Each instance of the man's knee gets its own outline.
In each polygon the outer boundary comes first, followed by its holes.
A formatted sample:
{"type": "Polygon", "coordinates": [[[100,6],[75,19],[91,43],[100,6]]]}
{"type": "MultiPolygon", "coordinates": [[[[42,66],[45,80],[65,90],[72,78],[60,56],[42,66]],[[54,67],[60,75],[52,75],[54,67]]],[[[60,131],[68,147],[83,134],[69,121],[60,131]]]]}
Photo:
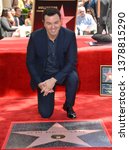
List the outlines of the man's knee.
{"type": "Polygon", "coordinates": [[[42,118],[50,118],[52,116],[53,112],[53,108],[47,106],[43,107],[40,107],[39,105],[38,110],[42,118]]]}

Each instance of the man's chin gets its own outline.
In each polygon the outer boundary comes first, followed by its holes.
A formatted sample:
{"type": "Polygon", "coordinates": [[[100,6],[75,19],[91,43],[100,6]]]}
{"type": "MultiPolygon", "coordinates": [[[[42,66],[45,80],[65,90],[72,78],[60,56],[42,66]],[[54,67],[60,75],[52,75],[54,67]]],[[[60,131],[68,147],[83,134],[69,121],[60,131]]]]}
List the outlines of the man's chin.
{"type": "Polygon", "coordinates": [[[57,36],[58,33],[56,32],[51,32],[52,37],[53,36],[57,36]]]}

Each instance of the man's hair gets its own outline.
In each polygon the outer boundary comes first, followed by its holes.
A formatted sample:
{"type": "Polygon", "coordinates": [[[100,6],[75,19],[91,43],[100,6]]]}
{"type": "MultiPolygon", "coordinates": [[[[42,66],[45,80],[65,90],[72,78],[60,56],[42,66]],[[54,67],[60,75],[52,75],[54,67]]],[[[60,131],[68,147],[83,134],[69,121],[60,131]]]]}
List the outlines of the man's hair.
{"type": "Polygon", "coordinates": [[[42,16],[43,22],[45,19],[45,15],[50,16],[52,16],[56,14],[61,18],[61,15],[59,10],[53,7],[49,8],[46,8],[43,13],[42,16]]]}
{"type": "Polygon", "coordinates": [[[15,12],[16,11],[20,9],[21,11],[20,7],[16,7],[18,6],[14,7],[15,12]]]}

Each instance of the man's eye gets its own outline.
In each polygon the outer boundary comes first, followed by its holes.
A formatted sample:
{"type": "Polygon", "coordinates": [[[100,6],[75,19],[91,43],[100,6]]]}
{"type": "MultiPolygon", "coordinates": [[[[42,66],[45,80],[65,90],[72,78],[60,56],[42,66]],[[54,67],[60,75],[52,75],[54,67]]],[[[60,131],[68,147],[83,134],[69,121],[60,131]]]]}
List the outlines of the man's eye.
{"type": "Polygon", "coordinates": [[[58,21],[54,23],[56,24],[60,23],[58,22],[58,21]]]}

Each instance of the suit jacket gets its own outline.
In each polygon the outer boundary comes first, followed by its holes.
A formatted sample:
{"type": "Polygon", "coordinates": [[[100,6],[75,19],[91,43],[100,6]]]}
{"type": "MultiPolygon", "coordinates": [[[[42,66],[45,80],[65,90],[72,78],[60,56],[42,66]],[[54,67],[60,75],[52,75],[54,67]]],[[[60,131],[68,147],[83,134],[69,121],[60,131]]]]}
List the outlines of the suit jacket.
{"type": "MultiPolygon", "coordinates": [[[[48,38],[47,33],[45,28],[43,29],[39,29],[33,32],[30,37],[27,48],[27,57],[26,59],[27,67],[31,77],[31,85],[32,89],[35,89],[37,87],[38,83],[42,82],[42,79],[45,74],[46,62],[47,62],[48,46],[48,38]]],[[[61,84],[64,80],[67,75],[74,70],[76,70],[77,56],[77,45],[76,41],[75,34],[74,32],[68,29],[61,27],[59,34],[57,38],[57,45],[56,50],[57,62],[59,67],[59,71],[54,77],[57,81],[57,83],[61,84]]]]}

